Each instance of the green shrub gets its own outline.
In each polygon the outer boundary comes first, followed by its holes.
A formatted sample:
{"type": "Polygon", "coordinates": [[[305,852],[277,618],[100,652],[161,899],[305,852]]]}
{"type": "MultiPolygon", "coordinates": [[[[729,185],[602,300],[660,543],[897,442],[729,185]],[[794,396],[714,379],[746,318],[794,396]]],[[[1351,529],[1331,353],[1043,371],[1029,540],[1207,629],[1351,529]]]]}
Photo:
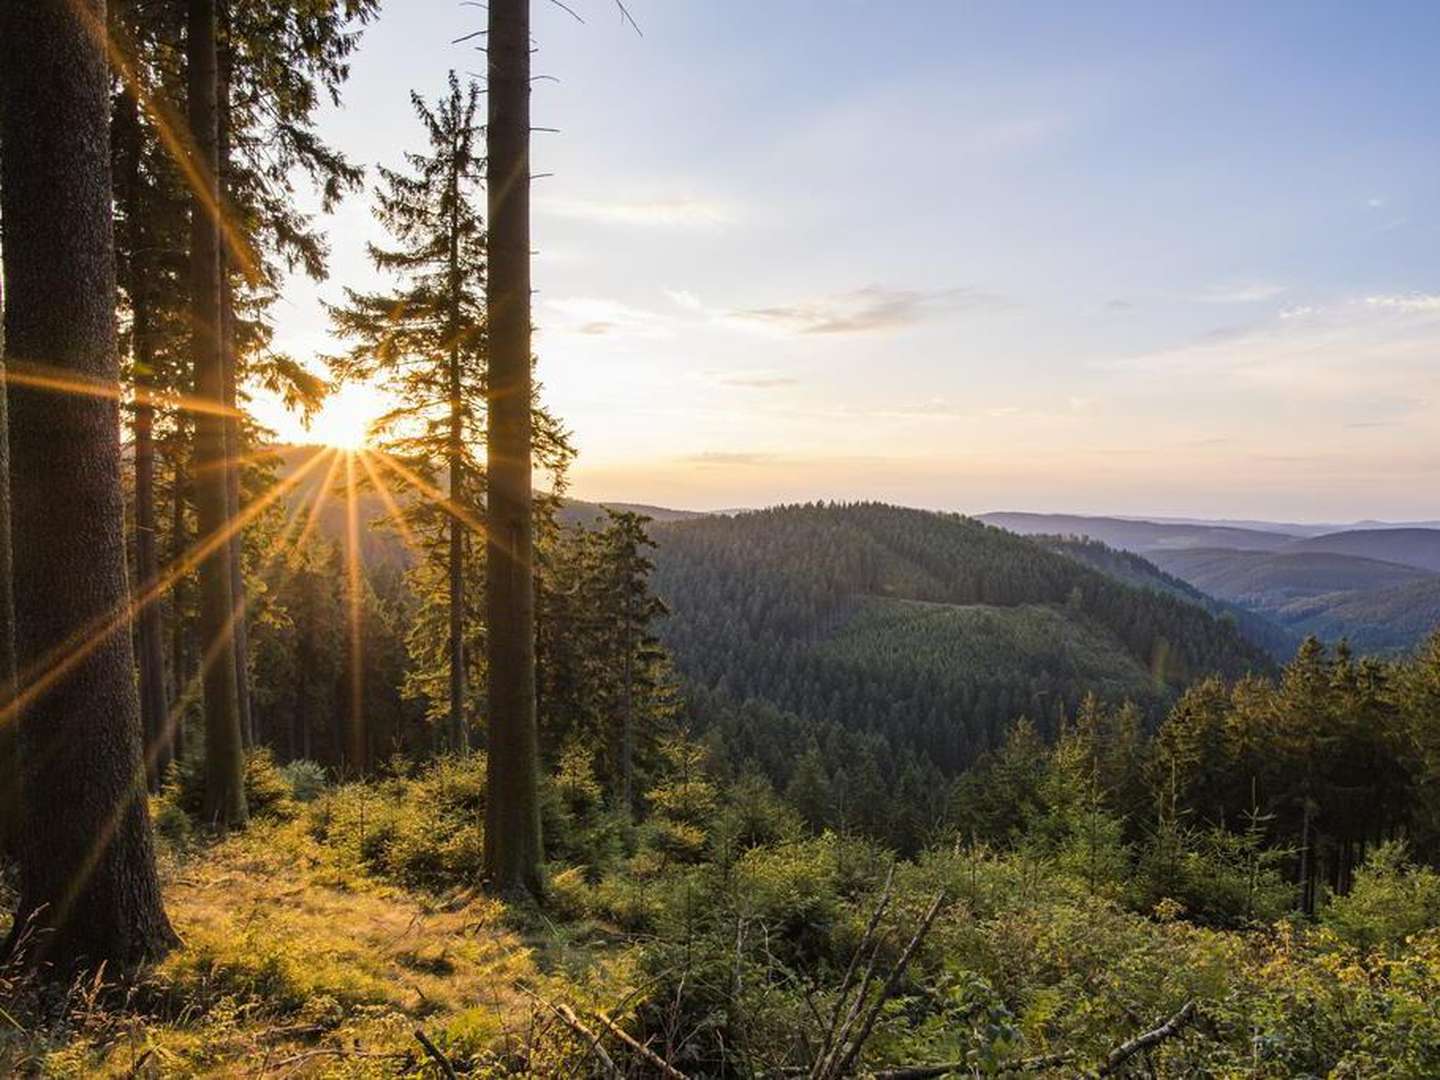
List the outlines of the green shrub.
{"type": "Polygon", "coordinates": [[[1393,841],[1373,849],[1355,875],[1349,895],[1331,897],[1321,912],[1321,922],[1341,940],[1361,950],[1392,949],[1404,944],[1407,938],[1434,927],[1440,922],[1440,875],[1430,868],[1410,864],[1408,850],[1403,842],[1393,841]]]}
{"type": "Polygon", "coordinates": [[[296,802],[307,803],[314,801],[326,788],[328,780],[325,768],[317,762],[306,759],[297,759],[286,764],[280,770],[282,776],[290,787],[292,795],[296,802]]]}

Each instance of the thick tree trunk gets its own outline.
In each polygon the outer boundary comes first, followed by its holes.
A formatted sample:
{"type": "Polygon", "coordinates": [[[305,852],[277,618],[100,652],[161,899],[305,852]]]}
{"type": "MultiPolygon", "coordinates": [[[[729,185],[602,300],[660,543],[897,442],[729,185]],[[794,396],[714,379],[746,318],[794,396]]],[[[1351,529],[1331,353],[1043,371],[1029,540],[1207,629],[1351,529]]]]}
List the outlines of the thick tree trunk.
{"type": "Polygon", "coordinates": [[[11,587],[12,570],[10,479],[10,462],[4,357],[5,353],[4,315],[5,306],[4,275],[0,272],[0,853],[14,853],[21,808],[20,771],[16,722],[4,712],[10,705],[15,694],[14,611],[11,587]]]}
{"type": "Polygon", "coordinates": [[[489,335],[489,379],[487,389],[487,605],[489,749],[485,873],[492,886],[504,892],[543,892],[543,855],[538,794],[538,743],[535,708],[534,626],[531,452],[532,428],[529,196],[530,78],[529,0],[490,0],[488,11],[488,75],[487,176],[489,225],[487,308],[489,335]]]}
{"type": "MultiPolygon", "coordinates": [[[[0,207],[5,229],[4,274],[10,290],[5,337],[10,362],[42,362],[75,378],[113,385],[118,381],[114,315],[115,285],[108,126],[109,79],[103,47],[104,0],[36,0],[0,5],[0,207]]],[[[112,633],[91,640],[50,685],[19,704],[19,734],[28,825],[20,844],[21,900],[15,926],[47,930],[37,940],[50,974],[65,980],[78,968],[123,971],[164,954],[176,940],[164,913],[153,857],[130,634],[112,633]]],[[[10,422],[14,520],[14,570],[17,658],[22,668],[61,648],[79,629],[124,610],[130,601],[126,568],[118,404],[105,398],[28,388],[12,392],[10,422]]]]}
{"type": "MultiPolygon", "coordinates": [[[[215,0],[188,0],[187,41],[189,114],[197,169],[204,189],[196,191],[191,208],[192,304],[195,395],[217,408],[225,403],[224,361],[221,346],[221,270],[218,210],[216,23],[215,0]]],[[[206,819],[222,828],[243,825],[248,816],[243,785],[244,754],[238,708],[237,673],[233,643],[234,615],[229,546],[223,542],[200,564],[200,631],[206,739],[206,777],[204,812],[206,819]]],[[[229,526],[225,421],[222,408],[198,410],[195,417],[195,495],[201,544],[224,534],[229,526]]]]}
{"type": "MultiPolygon", "coordinates": [[[[138,100],[128,89],[121,98],[114,125],[118,160],[123,163],[123,175],[117,191],[125,209],[129,249],[127,289],[132,309],[132,356],[137,393],[133,422],[136,585],[138,593],[146,595],[160,575],[156,550],[154,413],[148,393],[154,386],[154,341],[151,323],[150,241],[146,221],[147,209],[141,177],[143,138],[138,100]]],[[[161,607],[149,602],[138,612],[136,640],[139,694],[147,776],[151,789],[156,791],[168,767],[170,741],[168,737],[161,607]]]]}

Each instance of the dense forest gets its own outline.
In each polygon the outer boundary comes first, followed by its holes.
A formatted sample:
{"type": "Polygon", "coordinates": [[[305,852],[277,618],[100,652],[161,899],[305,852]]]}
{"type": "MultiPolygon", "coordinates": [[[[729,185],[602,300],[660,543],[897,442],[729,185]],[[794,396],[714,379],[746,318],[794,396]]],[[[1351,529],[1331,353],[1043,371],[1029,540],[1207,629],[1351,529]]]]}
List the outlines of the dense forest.
{"type": "MultiPolygon", "coordinates": [[[[370,172],[329,142],[316,117],[344,103],[351,60],[382,13],[376,0],[296,0],[260,5],[40,0],[0,5],[0,211],[5,375],[0,434],[0,1073],[19,1076],[698,1077],[1430,1077],[1440,1068],[1440,632],[1406,621],[1411,644],[1374,653],[1306,637],[1095,540],[1021,536],[968,517],[858,501],[707,515],[566,499],[576,440],[540,391],[530,259],[532,28],[529,0],[490,0],[463,41],[484,40],[484,76],[453,72],[408,97],[411,143],[370,172]],[[274,348],[276,311],[291,275],[328,276],[328,216],[343,199],[365,199],[386,238],[328,308],[334,351],[297,359],[274,348]],[[357,383],[388,395],[362,446],[280,447],[251,406],[262,387],[304,417],[357,383]]],[[[1425,537],[1380,537],[1412,560],[1425,537]]]]}
{"type": "Polygon", "coordinates": [[[951,776],[998,743],[1012,718],[1028,714],[1048,738],[1089,693],[1114,702],[1132,700],[1152,721],[1191,679],[1214,672],[1233,677],[1270,668],[1266,655],[1239,635],[1233,622],[1215,618],[1188,598],[1126,584],[1013,534],[957,516],[868,504],[798,506],[667,524],[651,530],[657,541],[655,587],[673,610],[660,633],[691,683],[739,702],[760,699],[823,728],[832,725],[869,734],[887,759],[907,753],[951,776]]]}

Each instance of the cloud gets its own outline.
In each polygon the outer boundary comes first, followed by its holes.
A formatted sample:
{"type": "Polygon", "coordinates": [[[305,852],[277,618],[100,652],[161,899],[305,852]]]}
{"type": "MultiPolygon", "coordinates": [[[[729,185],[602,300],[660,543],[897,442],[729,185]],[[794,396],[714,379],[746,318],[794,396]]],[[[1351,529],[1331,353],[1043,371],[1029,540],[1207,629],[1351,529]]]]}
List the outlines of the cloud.
{"type": "Polygon", "coordinates": [[[1123,299],[1117,298],[1109,301],[1104,305],[1106,309],[1114,311],[1126,311],[1133,310],[1136,306],[1133,302],[1123,299]]]}
{"type": "Polygon", "coordinates": [[[687,290],[670,290],[666,289],[664,294],[676,305],[688,311],[695,312],[704,312],[704,306],[697,295],[687,290]]]}
{"type": "Polygon", "coordinates": [[[713,228],[731,224],[739,219],[739,214],[731,205],[713,200],[683,197],[672,197],[633,201],[581,198],[537,200],[537,210],[552,216],[612,225],[664,228],[713,228]]]}
{"type": "Polygon", "coordinates": [[[1275,298],[1287,291],[1287,286],[1273,283],[1254,282],[1248,283],[1214,286],[1195,295],[1193,299],[1202,303],[1225,304],[1244,304],[1261,302],[1275,298]]]}
{"type": "Polygon", "coordinates": [[[668,318],[655,312],[607,299],[592,297],[553,298],[544,303],[543,310],[555,317],[544,321],[557,332],[591,336],[621,336],[651,338],[661,338],[671,336],[673,329],[668,318]]]}
{"type": "Polygon", "coordinates": [[[897,328],[914,324],[934,316],[966,311],[1000,310],[1012,305],[1001,297],[967,288],[958,288],[932,291],[887,289],[879,286],[869,286],[851,292],[789,304],[736,310],[730,313],[733,319],[799,334],[847,334],[897,328]]]}
{"type": "Polygon", "coordinates": [[[759,452],[724,451],[707,451],[687,456],[683,460],[688,463],[703,466],[759,466],[773,463],[776,459],[775,454],[759,452]]]}
{"type": "Polygon", "coordinates": [[[1364,302],[1373,308],[1406,313],[1440,313],[1440,294],[1411,293],[1395,295],[1380,295],[1367,297],[1364,302]]]}
{"type": "Polygon", "coordinates": [[[769,389],[797,385],[799,380],[792,377],[763,372],[745,373],[722,375],[718,380],[721,385],[759,389],[769,389]]]}
{"type": "Polygon", "coordinates": [[[1300,400],[1331,407],[1340,423],[1415,414],[1430,407],[1440,389],[1433,358],[1440,349],[1440,296],[1408,294],[1360,298],[1332,305],[1289,310],[1265,320],[1228,330],[1223,336],[1207,335],[1186,345],[1096,363],[1094,368],[1166,380],[1190,379],[1210,393],[1242,393],[1251,405],[1270,398],[1283,408],[1292,410],[1300,400]]]}

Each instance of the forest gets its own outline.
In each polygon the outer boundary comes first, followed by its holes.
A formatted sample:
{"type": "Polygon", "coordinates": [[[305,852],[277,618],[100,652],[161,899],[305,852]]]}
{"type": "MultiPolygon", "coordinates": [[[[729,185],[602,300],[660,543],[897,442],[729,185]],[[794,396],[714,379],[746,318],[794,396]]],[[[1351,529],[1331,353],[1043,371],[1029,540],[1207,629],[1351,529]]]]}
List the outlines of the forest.
{"type": "MultiPolygon", "coordinates": [[[[410,92],[407,151],[381,163],[351,161],[319,121],[345,103],[354,59],[380,20],[406,17],[376,0],[41,0],[0,5],[0,355],[0,1074],[42,1077],[810,1077],[1432,1077],[1440,1074],[1440,630],[1406,624],[1407,642],[1304,636],[1128,552],[1075,535],[1021,535],[971,517],[866,500],[778,502],[766,509],[698,514],[569,498],[578,441],[536,377],[547,362],[532,277],[533,17],[529,0],[466,8],[485,66],[410,92]],[[359,202],[384,231],[362,280],[339,281],[326,308],[332,352],[292,356],[275,344],[290,281],[328,279],[337,208],[359,202]],[[357,384],[386,395],[359,445],[287,445],[260,418],[262,392],[305,419],[357,384]]],[[[644,17],[595,1],[640,37],[644,17]]]]}

